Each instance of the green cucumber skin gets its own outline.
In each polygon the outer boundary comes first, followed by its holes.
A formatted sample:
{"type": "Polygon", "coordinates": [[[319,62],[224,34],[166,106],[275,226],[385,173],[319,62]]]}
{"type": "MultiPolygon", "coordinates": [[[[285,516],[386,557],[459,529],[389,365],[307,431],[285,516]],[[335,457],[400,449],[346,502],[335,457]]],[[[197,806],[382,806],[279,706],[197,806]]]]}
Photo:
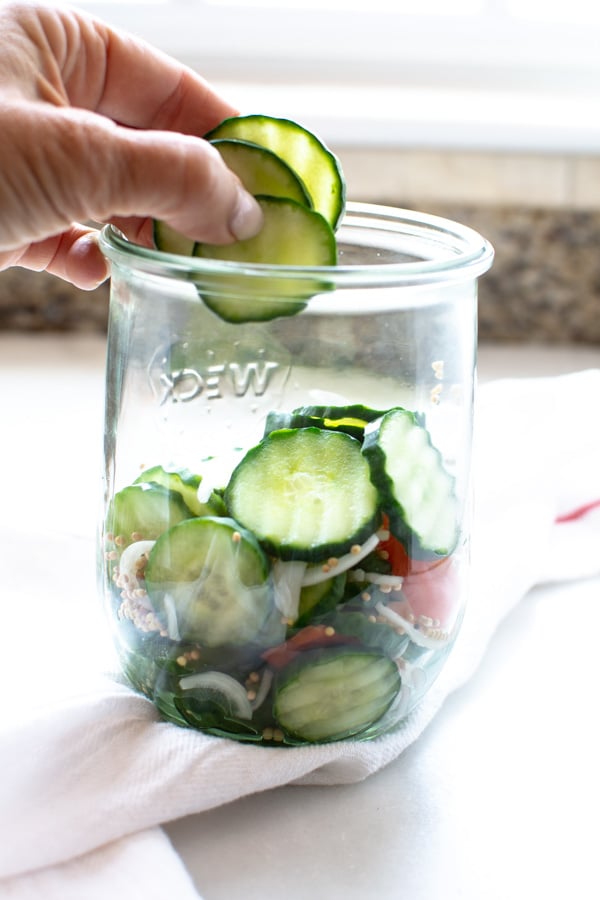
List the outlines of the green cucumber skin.
{"type": "Polygon", "coordinates": [[[285,160],[304,183],[310,195],[315,209],[322,213],[335,231],[344,213],[346,198],[346,185],[339,159],[317,136],[298,123],[288,118],[280,118],[259,114],[229,117],[204,136],[208,141],[226,138],[231,139],[239,138],[267,148],[285,160]],[[314,174],[323,173],[326,169],[329,175],[324,186],[314,174]],[[315,165],[315,148],[317,148],[319,165],[315,165]]]}
{"type": "Polygon", "coordinates": [[[401,678],[396,664],[384,654],[353,647],[338,647],[304,651],[278,675],[273,710],[280,727],[292,737],[314,743],[323,743],[358,736],[381,718],[396,698],[401,688],[401,678]]]}
{"type": "Polygon", "coordinates": [[[306,303],[287,300],[278,301],[270,298],[257,300],[249,297],[222,296],[201,291],[199,294],[206,307],[209,309],[223,321],[233,325],[237,325],[252,322],[260,323],[279,318],[289,317],[297,315],[306,307],[306,303]]]}
{"type": "MultiPolygon", "coordinates": [[[[342,432],[329,431],[310,427],[297,429],[282,429],[272,432],[249,451],[233,472],[225,492],[225,501],[229,514],[255,535],[267,552],[284,560],[303,560],[307,562],[318,562],[347,553],[353,545],[362,543],[377,530],[381,520],[377,493],[370,480],[367,465],[364,469],[360,463],[360,443],[342,432]],[[363,482],[360,486],[361,503],[367,507],[362,520],[351,523],[349,532],[325,539],[320,535],[323,499],[312,491],[312,499],[302,507],[302,487],[296,491],[296,496],[287,498],[287,504],[282,504],[282,488],[292,490],[294,477],[316,481],[317,476],[334,484],[339,473],[339,466],[350,457],[363,482]],[[293,511],[301,521],[315,519],[313,537],[300,541],[291,536],[292,525],[278,523],[280,508],[297,503],[293,511]],[[306,448],[307,443],[318,472],[311,471],[306,448]],[[271,519],[262,517],[261,509],[274,510],[271,519]],[[244,489],[250,476],[250,490],[244,489]],[[297,463],[292,463],[292,449],[297,463]]],[[[344,485],[344,502],[346,511],[348,486],[344,485]]],[[[336,495],[339,507],[342,500],[336,495]]]]}
{"type": "Polygon", "coordinates": [[[427,449],[436,457],[438,470],[452,487],[449,491],[448,501],[455,510],[456,500],[453,489],[454,481],[444,468],[441,454],[432,444],[428,431],[423,427],[422,418],[419,414],[395,407],[383,416],[366,427],[362,450],[371,467],[371,479],[378,491],[381,499],[381,508],[388,518],[390,531],[404,546],[411,558],[424,560],[443,557],[451,554],[457,545],[459,537],[458,523],[456,521],[451,538],[443,545],[433,545],[411,525],[407,511],[398,495],[402,486],[398,486],[388,472],[388,462],[386,453],[381,444],[382,432],[393,415],[405,416],[426,438],[427,449]]]}
{"type": "Polygon", "coordinates": [[[293,410],[294,414],[309,416],[313,416],[328,420],[336,421],[341,419],[352,418],[362,421],[366,424],[380,418],[391,410],[377,410],[367,407],[362,404],[353,404],[344,406],[306,406],[297,408],[293,410]]]}

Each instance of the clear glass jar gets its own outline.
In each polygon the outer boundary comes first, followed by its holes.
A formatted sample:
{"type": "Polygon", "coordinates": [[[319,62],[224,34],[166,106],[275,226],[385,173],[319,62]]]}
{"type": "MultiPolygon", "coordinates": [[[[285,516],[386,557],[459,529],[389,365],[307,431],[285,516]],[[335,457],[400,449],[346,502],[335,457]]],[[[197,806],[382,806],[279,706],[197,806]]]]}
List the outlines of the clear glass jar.
{"type": "Polygon", "coordinates": [[[373,738],[395,727],[421,699],[441,669],[460,629],[468,591],[471,440],[476,353],[477,278],[491,266],[493,251],[488,242],[469,228],[437,217],[365,204],[350,204],[338,234],[339,266],[314,269],[237,264],[168,255],[132,244],[110,225],[102,232],[101,245],[112,266],[106,390],[105,494],[100,551],[102,592],[126,678],[155,702],[165,719],[215,735],[277,746],[373,738]]]}

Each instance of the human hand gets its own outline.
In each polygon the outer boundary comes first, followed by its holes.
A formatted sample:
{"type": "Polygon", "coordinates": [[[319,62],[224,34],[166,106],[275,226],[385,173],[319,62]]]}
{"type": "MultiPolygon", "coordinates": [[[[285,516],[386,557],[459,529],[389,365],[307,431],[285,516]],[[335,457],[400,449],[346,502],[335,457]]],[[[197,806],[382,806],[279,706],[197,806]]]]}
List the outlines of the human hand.
{"type": "Polygon", "coordinates": [[[80,223],[112,221],[132,239],[149,245],[151,238],[151,217],[159,218],[193,238],[219,244],[254,235],[261,228],[261,210],[217,153],[201,136],[236,110],[219,97],[203,79],[153,48],[78,11],[9,3],[0,6],[0,270],[11,265],[49,271],[86,290],[97,286],[109,273],[96,241],[97,231],[80,223]]]}

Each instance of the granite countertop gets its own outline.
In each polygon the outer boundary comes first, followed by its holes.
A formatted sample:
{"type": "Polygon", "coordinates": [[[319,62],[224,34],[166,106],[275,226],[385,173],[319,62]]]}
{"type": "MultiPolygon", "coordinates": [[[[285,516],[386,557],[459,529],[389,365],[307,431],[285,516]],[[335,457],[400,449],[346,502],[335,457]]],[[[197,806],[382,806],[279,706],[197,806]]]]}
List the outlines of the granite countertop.
{"type": "MultiPolygon", "coordinates": [[[[497,251],[493,268],[481,279],[479,287],[479,333],[482,341],[600,344],[600,257],[600,210],[543,209],[490,206],[429,206],[424,211],[442,215],[471,226],[490,240],[497,251]]],[[[102,333],[106,330],[108,307],[108,288],[106,284],[91,292],[83,292],[45,273],[34,273],[15,268],[0,274],[0,331],[10,330],[51,332],[68,331],[102,333]]],[[[385,204],[386,197],[375,199],[385,204]]]]}

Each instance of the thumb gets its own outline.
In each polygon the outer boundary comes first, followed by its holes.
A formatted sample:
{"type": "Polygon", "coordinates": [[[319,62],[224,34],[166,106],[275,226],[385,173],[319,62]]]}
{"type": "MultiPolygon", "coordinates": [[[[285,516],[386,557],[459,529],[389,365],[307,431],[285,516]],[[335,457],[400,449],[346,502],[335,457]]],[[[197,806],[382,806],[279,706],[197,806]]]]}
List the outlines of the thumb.
{"type": "Polygon", "coordinates": [[[259,206],[209,143],[200,138],[173,132],[136,130],[123,127],[102,116],[79,109],[50,107],[35,103],[20,104],[13,109],[4,107],[0,115],[3,138],[0,148],[0,207],[4,208],[0,229],[0,248],[6,250],[18,248],[64,233],[73,222],[90,220],[105,221],[118,217],[161,218],[193,239],[222,244],[252,236],[260,230],[262,219],[259,206]]]}

